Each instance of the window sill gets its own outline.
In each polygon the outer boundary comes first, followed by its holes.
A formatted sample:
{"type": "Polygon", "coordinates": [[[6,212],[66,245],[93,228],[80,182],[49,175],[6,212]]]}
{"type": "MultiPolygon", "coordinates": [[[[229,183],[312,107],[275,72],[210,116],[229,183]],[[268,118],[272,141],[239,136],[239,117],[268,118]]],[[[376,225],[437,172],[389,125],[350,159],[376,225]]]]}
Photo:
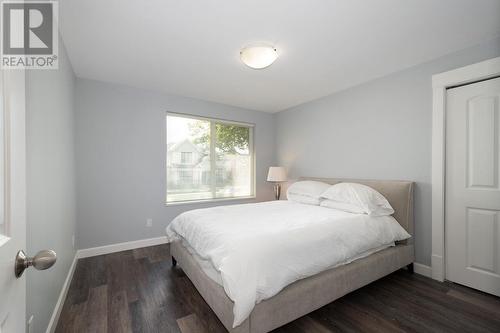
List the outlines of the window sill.
{"type": "Polygon", "coordinates": [[[192,200],[188,201],[166,202],[165,205],[167,206],[174,206],[187,205],[196,204],[213,203],[222,202],[247,200],[256,199],[255,195],[251,196],[240,197],[226,198],[212,199],[192,200]]]}

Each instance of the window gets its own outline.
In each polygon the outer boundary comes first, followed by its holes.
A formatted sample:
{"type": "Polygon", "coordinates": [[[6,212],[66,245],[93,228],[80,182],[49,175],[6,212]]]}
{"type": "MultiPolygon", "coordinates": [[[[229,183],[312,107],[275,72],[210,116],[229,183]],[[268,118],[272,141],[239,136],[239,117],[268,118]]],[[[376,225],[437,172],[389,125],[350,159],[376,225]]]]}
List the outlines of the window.
{"type": "Polygon", "coordinates": [[[193,180],[193,171],[190,169],[186,170],[179,170],[179,183],[185,186],[189,186],[188,187],[192,186],[193,180]]]}
{"type": "Polygon", "coordinates": [[[168,113],[166,117],[167,139],[167,159],[166,163],[167,177],[167,188],[166,199],[167,203],[205,200],[229,198],[249,197],[254,195],[253,125],[252,125],[205,118],[168,113]]]}
{"type": "Polygon", "coordinates": [[[192,162],[192,152],[181,152],[181,163],[184,164],[191,164],[192,162]]]}

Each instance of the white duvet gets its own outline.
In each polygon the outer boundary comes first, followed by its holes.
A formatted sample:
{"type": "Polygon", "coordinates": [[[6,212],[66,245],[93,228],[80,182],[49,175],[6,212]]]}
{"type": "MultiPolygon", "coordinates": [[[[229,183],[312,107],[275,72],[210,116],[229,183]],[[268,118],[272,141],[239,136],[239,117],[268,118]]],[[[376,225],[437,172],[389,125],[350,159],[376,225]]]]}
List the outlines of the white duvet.
{"type": "Polygon", "coordinates": [[[289,201],[273,201],[264,203],[235,205],[193,210],[183,213],[174,219],[167,229],[167,235],[170,241],[178,239],[185,241],[202,259],[209,260],[221,276],[222,284],[228,296],[234,303],[234,328],[242,323],[250,314],[256,304],[279,293],[284,287],[298,280],[351,261],[391,245],[396,241],[411,237],[392,216],[374,217],[362,214],[354,214],[324,207],[302,204],[289,201]]]}

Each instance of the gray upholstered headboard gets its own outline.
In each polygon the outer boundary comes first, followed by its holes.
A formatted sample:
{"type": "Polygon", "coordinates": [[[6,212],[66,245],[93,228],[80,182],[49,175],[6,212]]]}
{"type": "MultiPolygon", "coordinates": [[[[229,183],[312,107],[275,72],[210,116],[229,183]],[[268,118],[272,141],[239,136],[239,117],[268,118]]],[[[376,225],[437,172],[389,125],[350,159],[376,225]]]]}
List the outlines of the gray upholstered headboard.
{"type": "Polygon", "coordinates": [[[341,182],[349,182],[358,183],[369,186],[381,193],[389,202],[395,211],[393,215],[403,228],[413,235],[413,192],[414,182],[408,181],[386,180],[370,180],[348,179],[326,178],[302,177],[299,180],[310,180],[321,181],[332,185],[341,182]]]}

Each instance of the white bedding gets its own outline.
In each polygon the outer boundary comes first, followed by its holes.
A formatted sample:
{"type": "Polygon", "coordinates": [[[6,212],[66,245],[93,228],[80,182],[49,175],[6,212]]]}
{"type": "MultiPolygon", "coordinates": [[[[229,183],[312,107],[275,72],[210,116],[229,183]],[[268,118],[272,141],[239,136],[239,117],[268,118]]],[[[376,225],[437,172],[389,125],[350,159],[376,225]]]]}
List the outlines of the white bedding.
{"type": "MultiPolygon", "coordinates": [[[[203,272],[211,279],[222,287],[223,287],[223,283],[221,275],[214,267],[210,260],[204,259],[199,256],[189,245],[184,239],[181,243],[186,250],[191,254],[193,258],[198,264],[203,272]]],[[[350,258],[332,267],[328,268],[329,269],[344,265],[354,261],[368,256],[377,252],[395,245],[394,241],[393,243],[381,246],[364,252],[352,258],[350,258]]]]}
{"type": "Polygon", "coordinates": [[[375,217],[362,214],[353,214],[329,208],[302,204],[289,201],[274,201],[262,203],[227,206],[193,210],[184,213],[175,218],[167,228],[167,235],[170,240],[182,239],[202,260],[208,260],[220,275],[221,282],[228,296],[234,303],[234,328],[242,323],[249,315],[256,304],[279,293],[283,288],[295,281],[359,258],[391,245],[396,241],[411,237],[392,216],[375,217]]]}

